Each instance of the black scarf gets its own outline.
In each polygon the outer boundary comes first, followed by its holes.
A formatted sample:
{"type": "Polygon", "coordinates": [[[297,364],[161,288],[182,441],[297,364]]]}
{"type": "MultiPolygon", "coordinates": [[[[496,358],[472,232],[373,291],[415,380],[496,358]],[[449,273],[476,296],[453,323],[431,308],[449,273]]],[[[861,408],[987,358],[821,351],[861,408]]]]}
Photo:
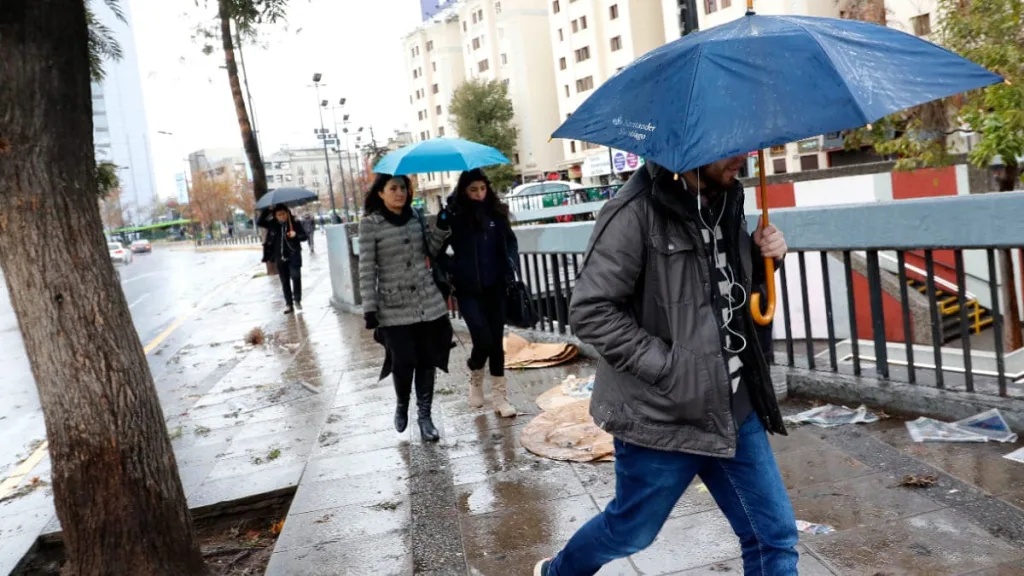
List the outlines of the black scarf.
{"type": "Polygon", "coordinates": [[[380,211],[380,213],[384,219],[393,225],[401,227],[406,225],[413,216],[412,208],[406,204],[400,214],[396,214],[385,208],[380,211]]]}

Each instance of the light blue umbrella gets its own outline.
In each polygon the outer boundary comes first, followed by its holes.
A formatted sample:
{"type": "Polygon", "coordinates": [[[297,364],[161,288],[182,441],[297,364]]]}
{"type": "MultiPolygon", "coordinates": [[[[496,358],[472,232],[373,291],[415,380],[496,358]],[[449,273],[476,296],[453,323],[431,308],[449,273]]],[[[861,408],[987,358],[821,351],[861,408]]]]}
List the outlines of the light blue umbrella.
{"type": "Polygon", "coordinates": [[[509,159],[495,148],[458,138],[436,138],[419,142],[402,148],[386,155],[374,166],[374,172],[395,175],[451,171],[462,171],[489,166],[510,163],[509,159]]]}
{"type": "MultiPolygon", "coordinates": [[[[585,141],[631,152],[680,174],[721,159],[758,150],[763,225],[769,223],[763,149],[806,138],[860,127],[907,108],[1003,81],[1001,77],[947,50],[922,39],[888,27],[859,21],[799,16],[756,16],[749,1],[747,15],[731,22],[688,35],[645,54],[604,83],[554,132],[553,137],[585,141]]],[[[775,310],[774,262],[766,260],[768,306],[762,314],[758,293],[750,297],[752,318],[760,325],[769,325],[775,310]]]]}

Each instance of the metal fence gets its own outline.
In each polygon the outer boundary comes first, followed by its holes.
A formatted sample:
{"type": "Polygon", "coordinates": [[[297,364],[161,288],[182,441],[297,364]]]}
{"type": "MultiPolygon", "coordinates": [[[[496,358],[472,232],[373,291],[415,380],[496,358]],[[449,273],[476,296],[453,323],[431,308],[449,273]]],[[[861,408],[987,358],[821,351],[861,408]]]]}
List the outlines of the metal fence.
{"type": "MultiPolygon", "coordinates": [[[[1004,317],[1019,334],[1021,297],[1016,287],[1008,300],[1002,289],[1019,286],[1024,229],[1018,221],[1024,210],[1024,193],[997,194],[853,205],[777,210],[772,213],[773,222],[785,232],[791,252],[776,278],[779,302],[773,328],[778,363],[858,376],[871,372],[880,379],[1003,396],[1024,396],[1024,350],[1005,350],[1003,345],[1004,317]],[[1001,258],[1010,263],[1013,275],[1002,274],[1001,258]]],[[[540,319],[534,329],[557,334],[572,334],[567,318],[574,284],[593,222],[517,227],[522,269],[540,319]]],[[[747,216],[753,227],[757,215],[747,216]]]]}

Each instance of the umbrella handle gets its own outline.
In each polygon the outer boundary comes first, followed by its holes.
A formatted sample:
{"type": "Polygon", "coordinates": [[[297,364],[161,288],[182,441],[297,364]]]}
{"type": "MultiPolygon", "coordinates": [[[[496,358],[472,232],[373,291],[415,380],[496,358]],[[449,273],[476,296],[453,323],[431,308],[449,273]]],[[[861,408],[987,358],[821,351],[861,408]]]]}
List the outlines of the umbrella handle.
{"type": "MultiPolygon", "coordinates": [[[[765,266],[767,301],[764,313],[762,315],[761,295],[757,293],[752,294],[750,298],[750,306],[752,318],[758,326],[768,326],[773,321],[776,307],[775,264],[773,259],[765,258],[765,266]]],[[[758,151],[758,162],[760,185],[760,192],[762,212],[760,227],[765,228],[769,225],[768,210],[768,199],[763,150],[758,151]]]]}

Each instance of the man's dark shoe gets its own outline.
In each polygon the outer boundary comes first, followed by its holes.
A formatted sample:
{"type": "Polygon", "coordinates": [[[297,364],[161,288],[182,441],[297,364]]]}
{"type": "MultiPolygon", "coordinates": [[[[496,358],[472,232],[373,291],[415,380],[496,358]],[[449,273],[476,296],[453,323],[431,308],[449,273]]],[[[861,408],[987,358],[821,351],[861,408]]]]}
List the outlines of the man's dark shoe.
{"type": "Polygon", "coordinates": [[[303,308],[301,301],[296,301],[295,304],[295,308],[300,311],[304,309],[303,308]]]}
{"type": "Polygon", "coordinates": [[[292,306],[288,306],[285,310],[284,313],[285,315],[289,315],[294,313],[294,309],[292,306]]]}
{"type": "Polygon", "coordinates": [[[551,562],[551,558],[540,561],[535,567],[534,572],[534,576],[549,576],[549,570],[551,562]]]}

